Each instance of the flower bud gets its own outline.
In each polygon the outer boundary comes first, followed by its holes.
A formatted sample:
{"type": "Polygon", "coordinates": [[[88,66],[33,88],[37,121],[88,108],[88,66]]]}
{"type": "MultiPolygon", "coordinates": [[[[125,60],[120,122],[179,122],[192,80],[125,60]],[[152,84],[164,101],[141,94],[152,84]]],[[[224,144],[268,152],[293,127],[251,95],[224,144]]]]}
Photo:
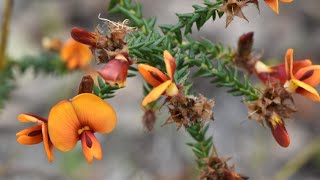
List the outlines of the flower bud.
{"type": "Polygon", "coordinates": [[[78,94],[87,93],[92,93],[94,84],[94,82],[93,78],[89,75],[85,75],[85,77],[84,75],[79,86],[78,94]]]}
{"type": "Polygon", "coordinates": [[[77,41],[84,44],[89,45],[92,47],[96,47],[96,46],[98,39],[98,35],[94,33],[86,31],[86,30],[77,27],[73,27],[75,28],[72,28],[71,33],[72,38],[77,41]]]}

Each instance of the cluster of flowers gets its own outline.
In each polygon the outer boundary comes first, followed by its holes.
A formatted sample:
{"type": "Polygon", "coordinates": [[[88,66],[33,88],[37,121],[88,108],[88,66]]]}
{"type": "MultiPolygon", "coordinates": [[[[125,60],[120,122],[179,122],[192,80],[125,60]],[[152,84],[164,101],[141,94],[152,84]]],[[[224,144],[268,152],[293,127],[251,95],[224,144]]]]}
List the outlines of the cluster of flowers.
{"type": "Polygon", "coordinates": [[[251,74],[255,74],[266,86],[262,93],[261,97],[257,100],[253,102],[247,103],[249,110],[249,118],[254,119],[264,125],[263,120],[265,120],[266,124],[269,126],[276,141],[283,147],[288,147],[290,143],[290,139],[286,129],[284,119],[287,119],[291,117],[292,113],[296,112],[292,96],[293,92],[301,95],[316,102],[320,102],[320,96],[315,88],[320,82],[320,65],[313,65],[311,60],[307,59],[294,62],[293,59],[293,49],[288,49],[284,59],[285,63],[274,66],[268,66],[259,60],[261,58],[252,52],[253,38],[253,32],[242,35],[240,38],[238,45],[238,49],[235,60],[235,65],[239,66],[247,71],[251,74]]]}
{"type": "MultiPolygon", "coordinates": [[[[89,164],[95,158],[99,160],[102,158],[102,152],[100,144],[94,134],[96,132],[104,134],[109,133],[115,128],[117,119],[116,114],[112,107],[106,102],[92,93],[94,81],[89,74],[83,78],[79,87],[79,91],[78,95],[70,100],[64,100],[55,105],[51,110],[47,119],[31,114],[21,114],[18,118],[20,122],[32,122],[37,123],[37,125],[23,130],[17,133],[17,141],[21,144],[29,145],[36,144],[43,142],[48,161],[53,161],[54,157],[53,152],[54,147],[64,152],[68,151],[75,147],[78,140],[81,140],[83,153],[89,164]]],[[[89,63],[93,53],[96,57],[99,63],[104,63],[103,67],[97,71],[104,80],[112,86],[116,84],[120,87],[125,86],[129,67],[135,62],[129,58],[129,53],[127,44],[124,40],[126,33],[135,29],[126,25],[127,21],[120,23],[109,21],[109,34],[105,35],[98,31],[94,33],[80,28],[72,28],[71,33],[72,39],[67,41],[64,45],[59,40],[45,40],[43,44],[47,49],[59,51],[62,59],[70,70],[86,67],[89,63]]],[[[144,107],[160,98],[161,94],[167,96],[170,103],[172,98],[177,105],[180,101],[173,97],[183,98],[185,104],[190,97],[186,97],[181,93],[182,87],[175,83],[174,76],[176,65],[174,58],[168,51],[164,51],[164,60],[166,67],[167,74],[154,67],[144,64],[139,64],[138,69],[147,82],[155,88],[142,100],[142,106],[144,107]]],[[[207,100],[203,97],[199,99],[192,97],[197,112],[193,116],[203,116],[208,113],[210,115],[205,117],[211,118],[213,102],[207,100]]]]}
{"type": "MultiPolygon", "coordinates": [[[[96,132],[104,134],[109,133],[115,128],[117,119],[115,111],[108,103],[92,93],[93,83],[91,76],[85,76],[80,86],[78,95],[71,99],[61,101],[52,108],[47,119],[31,114],[21,114],[18,118],[20,122],[34,122],[38,125],[22,130],[16,134],[18,143],[30,145],[43,142],[49,162],[54,160],[53,151],[54,147],[64,152],[71,150],[81,139],[83,154],[90,164],[94,158],[102,159],[102,148],[94,134],[96,132]]],[[[248,107],[251,113],[249,117],[258,120],[261,124],[265,120],[277,142],[284,147],[289,146],[290,140],[285,127],[284,119],[290,117],[291,113],[295,112],[295,108],[285,103],[287,99],[292,100],[291,93],[297,93],[315,101],[320,101],[320,97],[314,87],[320,83],[320,65],[314,65],[308,60],[293,62],[293,50],[289,49],[285,57],[285,63],[277,66],[270,67],[264,64],[255,56],[251,54],[252,38],[253,34],[249,33],[240,38],[239,43],[242,47],[238,50],[235,63],[240,66],[257,75],[267,86],[262,95],[257,101],[248,103],[248,107]],[[280,83],[273,83],[275,78],[280,83]]],[[[111,85],[125,86],[129,67],[137,62],[129,57],[129,50],[125,38],[127,33],[136,29],[128,26],[126,21],[118,23],[108,20],[108,34],[103,34],[98,29],[93,33],[80,28],[72,28],[71,33],[72,39],[63,44],[58,41],[50,41],[44,43],[47,48],[60,51],[61,58],[70,70],[87,66],[90,62],[93,53],[98,62],[104,64],[102,68],[97,71],[104,80],[111,85]]],[[[168,50],[163,51],[166,73],[147,64],[138,64],[138,70],[148,84],[154,87],[142,101],[142,105],[148,112],[149,121],[155,119],[151,104],[156,101],[162,96],[166,96],[166,102],[171,116],[165,124],[175,122],[179,128],[183,126],[187,127],[189,123],[203,123],[207,120],[213,119],[213,111],[214,101],[201,96],[197,97],[185,95],[183,91],[184,87],[175,82],[176,61],[168,50]]],[[[234,15],[242,14],[241,9],[247,3],[254,3],[259,7],[257,1],[252,0],[238,1],[226,0],[221,10],[232,12],[231,21],[234,15]],[[240,6],[239,12],[235,11],[233,5],[240,6]]],[[[264,0],[272,9],[278,13],[278,0],[264,0]]],[[[211,173],[210,166],[206,175],[211,173]]],[[[292,0],[281,0],[286,3],[292,0]]],[[[222,169],[228,169],[223,165],[222,169]]]]}

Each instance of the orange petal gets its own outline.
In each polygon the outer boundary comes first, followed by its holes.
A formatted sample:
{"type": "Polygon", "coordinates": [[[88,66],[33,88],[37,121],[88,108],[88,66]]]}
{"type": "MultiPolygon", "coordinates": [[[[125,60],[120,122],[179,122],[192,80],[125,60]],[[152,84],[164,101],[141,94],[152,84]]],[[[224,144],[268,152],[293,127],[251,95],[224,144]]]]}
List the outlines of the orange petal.
{"type": "Polygon", "coordinates": [[[320,65],[313,65],[311,66],[307,66],[309,67],[302,68],[294,75],[296,79],[297,79],[304,82],[305,83],[313,87],[317,86],[320,82],[320,65]]]}
{"type": "Polygon", "coordinates": [[[296,91],[296,93],[300,94],[305,97],[313,101],[318,102],[320,101],[320,97],[319,96],[309,92],[309,91],[306,90],[301,88],[298,88],[296,91]]]}
{"type": "Polygon", "coordinates": [[[292,77],[293,79],[293,49],[288,49],[285,57],[285,70],[288,78],[289,76],[291,80],[292,77]]]}
{"type": "Polygon", "coordinates": [[[314,95],[319,97],[319,95],[316,89],[315,89],[311,86],[301,81],[294,79],[292,79],[293,83],[294,83],[301,88],[302,88],[311,93],[314,95]]]}
{"type": "Polygon", "coordinates": [[[76,41],[72,39],[71,39],[67,41],[62,48],[60,54],[60,56],[63,62],[66,62],[69,69],[76,68],[74,67],[78,66],[82,67],[88,65],[90,61],[92,56],[91,51],[88,46],[87,46],[76,41]]]}
{"type": "Polygon", "coordinates": [[[35,126],[25,129],[21,131],[16,134],[17,138],[17,142],[20,144],[29,145],[37,144],[43,141],[42,130],[41,131],[42,125],[38,125],[36,126],[35,126]]]}
{"type": "Polygon", "coordinates": [[[21,114],[18,116],[18,120],[21,122],[31,122],[40,123],[47,122],[47,120],[41,117],[35,115],[29,114],[23,113],[25,114],[21,114]]]}
{"type": "Polygon", "coordinates": [[[176,68],[176,64],[174,59],[172,55],[166,50],[164,52],[164,59],[166,67],[166,72],[167,70],[168,75],[173,82],[174,80],[174,75],[176,68]]]}
{"type": "Polygon", "coordinates": [[[294,1],[292,0],[281,0],[279,1],[289,3],[294,1]]]}
{"type": "Polygon", "coordinates": [[[93,94],[89,93],[83,93],[73,98],[71,102],[75,111],[80,122],[82,127],[88,126],[89,128],[95,132],[104,133],[109,133],[115,128],[117,119],[116,114],[112,107],[107,103],[100,98],[93,94]]]}
{"type": "Polygon", "coordinates": [[[102,152],[100,144],[94,135],[91,131],[83,131],[83,133],[81,135],[81,140],[83,153],[87,161],[91,164],[94,157],[95,158],[98,160],[101,160],[102,158],[102,152]]]}
{"type": "Polygon", "coordinates": [[[72,57],[71,59],[70,57],[70,61],[69,59],[67,63],[67,67],[69,70],[73,70],[76,69],[79,64],[78,64],[80,60],[79,61],[78,57],[72,57]]]}
{"type": "Polygon", "coordinates": [[[71,150],[76,144],[79,139],[79,136],[78,131],[81,127],[80,121],[79,121],[77,116],[71,103],[71,102],[65,100],[60,102],[52,108],[49,114],[48,123],[48,127],[50,139],[54,145],[55,146],[60,150],[65,152],[71,150]]]}
{"type": "Polygon", "coordinates": [[[278,14],[279,13],[279,9],[278,0],[264,0],[267,5],[275,12],[278,14]]]}
{"type": "Polygon", "coordinates": [[[48,161],[51,162],[53,161],[54,157],[53,151],[54,147],[49,137],[48,131],[48,127],[47,123],[43,123],[42,127],[43,141],[44,147],[47,157],[48,161]]]}
{"type": "Polygon", "coordinates": [[[158,99],[167,89],[171,84],[173,82],[170,80],[168,80],[166,81],[153,89],[144,99],[142,102],[142,106],[145,106],[150,103],[158,99]]]}
{"type": "Polygon", "coordinates": [[[154,87],[155,87],[168,80],[170,79],[162,72],[156,68],[145,64],[139,64],[138,67],[139,71],[143,77],[148,83],[154,87]]]}

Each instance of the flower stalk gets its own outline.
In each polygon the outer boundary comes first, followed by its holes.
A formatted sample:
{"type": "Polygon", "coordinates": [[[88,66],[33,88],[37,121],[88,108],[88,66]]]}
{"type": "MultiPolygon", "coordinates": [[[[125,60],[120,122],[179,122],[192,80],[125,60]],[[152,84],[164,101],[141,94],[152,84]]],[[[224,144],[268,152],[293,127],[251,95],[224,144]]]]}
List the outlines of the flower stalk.
{"type": "Polygon", "coordinates": [[[0,54],[0,70],[4,69],[7,63],[5,62],[7,61],[6,54],[7,44],[9,33],[9,28],[11,16],[12,11],[13,7],[13,0],[5,0],[4,10],[2,23],[1,34],[0,54]]]}

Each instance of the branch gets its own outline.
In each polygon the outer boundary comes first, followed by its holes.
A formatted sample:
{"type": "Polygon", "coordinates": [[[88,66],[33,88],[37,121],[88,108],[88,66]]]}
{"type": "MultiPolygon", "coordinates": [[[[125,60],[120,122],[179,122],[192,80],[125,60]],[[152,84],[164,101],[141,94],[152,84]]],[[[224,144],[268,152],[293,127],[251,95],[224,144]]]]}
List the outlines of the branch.
{"type": "Polygon", "coordinates": [[[13,6],[13,0],[6,0],[5,2],[3,18],[1,32],[1,36],[0,53],[0,71],[2,68],[3,70],[6,65],[6,52],[7,44],[9,33],[9,27],[10,23],[11,13],[13,6]]]}

